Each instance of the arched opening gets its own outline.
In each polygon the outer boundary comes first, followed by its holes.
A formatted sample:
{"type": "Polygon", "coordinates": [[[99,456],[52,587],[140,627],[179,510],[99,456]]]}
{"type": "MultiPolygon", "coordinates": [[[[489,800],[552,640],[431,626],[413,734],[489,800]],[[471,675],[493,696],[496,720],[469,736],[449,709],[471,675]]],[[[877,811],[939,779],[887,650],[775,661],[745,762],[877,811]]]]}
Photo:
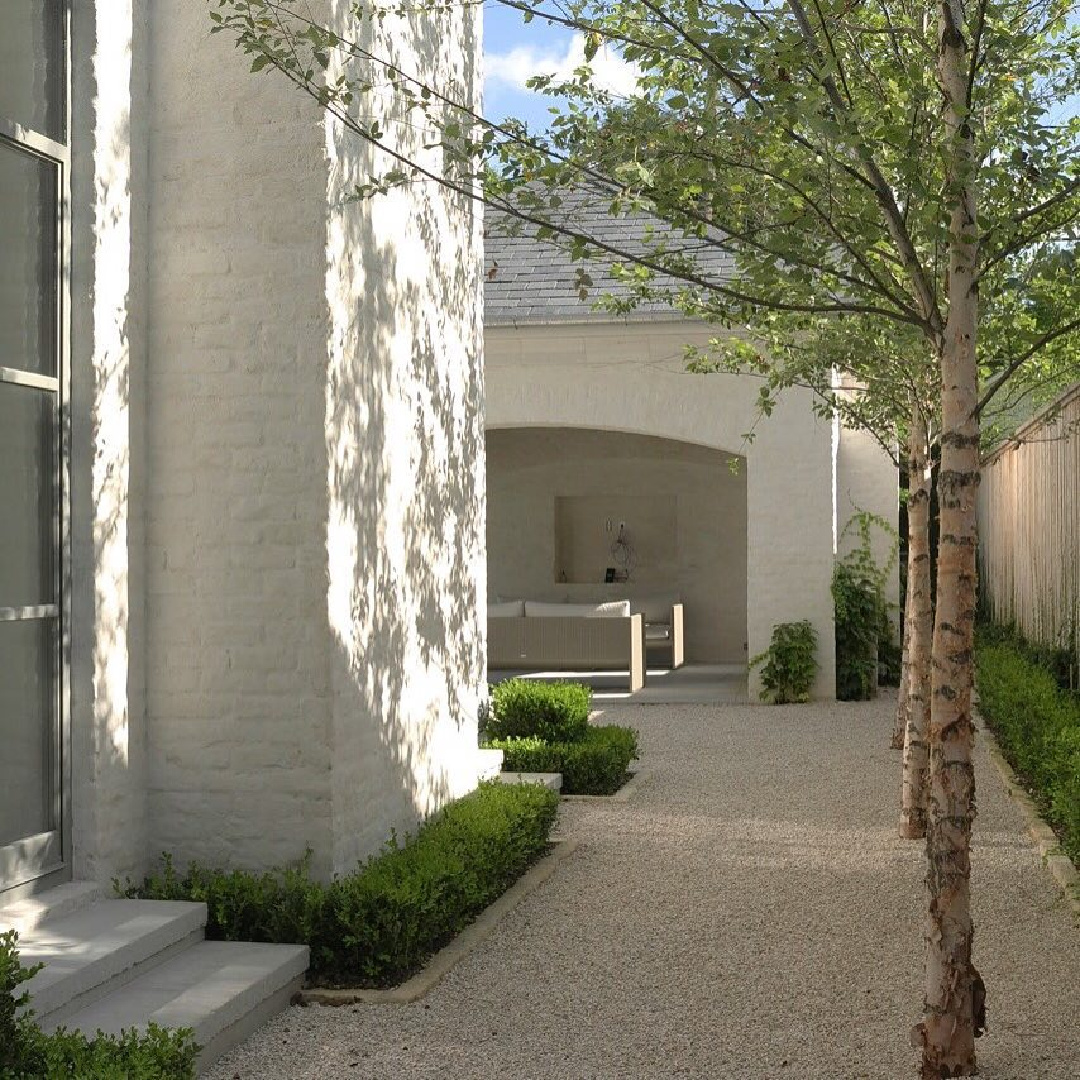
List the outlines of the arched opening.
{"type": "MultiPolygon", "coordinates": [[[[685,662],[689,665],[740,667],[747,661],[747,461],[736,454],[688,442],[642,434],[577,427],[503,427],[487,431],[488,597],[575,602],[669,596],[683,604],[685,662]]],[[[664,648],[658,641],[649,647],[649,667],[664,666],[664,648]]]]}

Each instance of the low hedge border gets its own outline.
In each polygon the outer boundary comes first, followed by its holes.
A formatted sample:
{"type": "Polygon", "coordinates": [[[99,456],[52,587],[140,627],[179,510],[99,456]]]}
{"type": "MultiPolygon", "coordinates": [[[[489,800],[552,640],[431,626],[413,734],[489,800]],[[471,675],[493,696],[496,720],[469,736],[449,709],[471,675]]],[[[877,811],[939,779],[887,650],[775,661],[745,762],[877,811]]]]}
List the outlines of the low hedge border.
{"type": "Polygon", "coordinates": [[[1075,919],[1080,920],[1080,873],[1070,857],[1063,852],[1059,838],[1043,818],[1034,802],[1006,758],[995,738],[992,729],[984,725],[982,734],[987,746],[988,755],[996,768],[1010,797],[1017,805],[1025,821],[1028,832],[1038,849],[1043,863],[1062,889],[1075,919]]]}
{"type": "Polygon", "coordinates": [[[559,795],[537,785],[486,783],[424,822],[416,833],[400,842],[393,836],[382,853],[363,862],[354,873],[325,884],[310,878],[307,858],[298,865],[261,874],[206,868],[193,863],[182,878],[165,855],[161,872],[118,891],[130,897],[201,901],[208,905],[207,938],[215,939],[307,944],[311,951],[310,983],[323,986],[384,987],[402,982],[498,897],[549,849],[549,837],[558,811],[559,795]]]}
{"type": "Polygon", "coordinates": [[[615,725],[589,727],[583,738],[575,742],[551,742],[535,737],[521,737],[491,740],[486,746],[504,751],[503,769],[508,772],[561,773],[563,778],[562,793],[566,795],[613,795],[629,778],[630,763],[639,757],[637,732],[632,729],[615,725]]]}
{"type": "Polygon", "coordinates": [[[315,1004],[337,1007],[355,1004],[411,1004],[424,998],[452,968],[489,937],[504,917],[532,892],[551,877],[562,863],[577,851],[578,842],[574,840],[557,840],[552,843],[550,853],[536,863],[456,937],[439,951],[422,969],[400,985],[385,989],[337,989],[315,988],[301,990],[297,996],[297,1003],[304,1006],[315,1004]]]}
{"type": "Polygon", "coordinates": [[[1020,778],[1036,806],[1060,838],[1063,850],[1076,863],[1080,858],[1080,700],[1059,687],[1053,675],[1010,644],[986,644],[984,639],[977,645],[976,658],[980,713],[995,735],[1005,757],[1020,778]]]}
{"type": "Polygon", "coordinates": [[[118,1037],[100,1033],[92,1037],[62,1029],[46,1035],[34,1021],[32,1010],[28,1008],[28,995],[19,989],[41,966],[25,967],[19,959],[16,931],[0,934],[0,1080],[58,1080],[75,1076],[83,1080],[194,1080],[197,1049],[189,1030],[168,1031],[152,1024],[146,1033],[129,1031],[118,1037]]]}

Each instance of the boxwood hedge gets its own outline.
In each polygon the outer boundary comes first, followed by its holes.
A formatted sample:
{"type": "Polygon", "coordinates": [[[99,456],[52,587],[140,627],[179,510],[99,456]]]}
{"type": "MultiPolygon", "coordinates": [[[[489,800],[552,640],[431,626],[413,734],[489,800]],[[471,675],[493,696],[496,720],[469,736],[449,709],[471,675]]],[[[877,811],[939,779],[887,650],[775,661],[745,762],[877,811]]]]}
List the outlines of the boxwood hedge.
{"type": "Polygon", "coordinates": [[[320,985],[387,986],[401,981],[472,920],[547,850],[558,807],[558,795],[538,786],[488,783],[429,818],[412,837],[390,839],[384,851],[328,884],[312,879],[306,861],[295,867],[257,873],[192,866],[181,876],[165,856],[160,872],[123,891],[126,896],[202,901],[208,905],[207,936],[214,939],[305,943],[311,948],[310,980],[320,985]]]}
{"type": "Polygon", "coordinates": [[[1058,686],[1053,674],[1024,655],[1014,645],[999,643],[987,644],[984,634],[976,651],[979,710],[995,734],[1005,756],[1029,790],[1037,806],[1062,839],[1063,847],[1075,862],[1080,862],[1080,698],[1058,686]]]}

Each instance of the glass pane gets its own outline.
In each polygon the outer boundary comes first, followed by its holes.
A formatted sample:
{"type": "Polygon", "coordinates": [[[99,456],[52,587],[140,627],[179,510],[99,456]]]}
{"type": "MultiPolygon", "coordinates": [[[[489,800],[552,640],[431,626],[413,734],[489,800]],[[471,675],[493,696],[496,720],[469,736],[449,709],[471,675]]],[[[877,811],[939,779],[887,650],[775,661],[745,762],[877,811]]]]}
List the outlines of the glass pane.
{"type": "Polygon", "coordinates": [[[55,619],[18,622],[0,622],[0,745],[4,746],[0,759],[0,846],[56,827],[54,765],[56,758],[56,702],[55,619]]]}
{"type": "Polygon", "coordinates": [[[49,375],[56,375],[57,167],[0,141],[0,316],[0,366],[49,375]]]}
{"type": "Polygon", "coordinates": [[[61,0],[3,0],[3,31],[0,38],[0,116],[59,141],[64,141],[64,26],[61,0]]]}
{"type": "Polygon", "coordinates": [[[55,395],[50,392],[0,382],[0,607],[21,607],[58,602],[56,574],[58,538],[56,514],[56,442],[55,395]]]}

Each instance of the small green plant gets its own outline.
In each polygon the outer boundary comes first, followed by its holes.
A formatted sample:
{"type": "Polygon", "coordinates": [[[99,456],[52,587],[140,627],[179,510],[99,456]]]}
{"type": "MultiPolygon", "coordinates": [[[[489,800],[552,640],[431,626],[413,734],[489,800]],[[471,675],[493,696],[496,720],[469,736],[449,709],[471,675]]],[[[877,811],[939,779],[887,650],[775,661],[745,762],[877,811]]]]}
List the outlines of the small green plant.
{"type": "Polygon", "coordinates": [[[305,943],[311,948],[310,979],[322,985],[383,986],[399,982],[479,914],[548,849],[548,838],[558,810],[558,795],[536,785],[507,785],[486,783],[425,821],[414,836],[391,837],[383,851],[359,865],[356,871],[326,884],[311,878],[308,857],[294,866],[258,874],[239,870],[227,871],[192,864],[181,877],[167,854],[159,873],[120,890],[126,896],[206,902],[208,909],[207,936],[213,939],[305,943]]]}
{"type": "Polygon", "coordinates": [[[898,553],[898,538],[889,524],[875,515],[860,513],[853,516],[844,530],[845,535],[855,527],[859,536],[859,546],[835,564],[831,587],[834,605],[837,699],[842,700],[868,700],[875,695],[882,668],[887,682],[899,684],[900,655],[895,640],[890,614],[893,606],[887,601],[884,590],[898,553]],[[872,555],[871,530],[876,525],[893,538],[893,546],[884,568],[879,568],[872,555]]]}
{"type": "Polygon", "coordinates": [[[750,660],[751,667],[762,666],[762,684],[761,699],[776,704],[805,702],[809,700],[810,691],[819,666],[816,656],[817,634],[808,619],[796,622],[774,625],[769,649],[750,660]]]}
{"type": "Polygon", "coordinates": [[[129,1031],[117,1037],[99,1033],[92,1037],[62,1029],[46,1035],[35,1023],[26,992],[19,990],[42,966],[24,967],[19,958],[16,932],[0,933],[0,1079],[5,1080],[48,1080],[75,1077],[85,1080],[194,1080],[197,1049],[188,1030],[167,1031],[154,1024],[144,1033],[129,1031]]]}
{"type": "Polygon", "coordinates": [[[5,1077],[19,1066],[23,1052],[34,1026],[27,1008],[29,995],[18,988],[33,977],[42,965],[27,968],[21,964],[17,949],[18,933],[10,930],[0,935],[0,1077],[5,1077]]]}
{"type": "Polygon", "coordinates": [[[486,725],[486,735],[491,739],[534,737],[550,742],[573,742],[583,738],[588,729],[588,719],[591,706],[591,689],[580,683],[541,683],[533,680],[511,679],[496,685],[492,691],[491,712],[486,725]]]}
{"type": "Polygon", "coordinates": [[[555,772],[563,774],[563,794],[611,795],[626,782],[630,763],[639,757],[637,731],[616,724],[589,728],[584,738],[573,743],[554,743],[531,737],[494,740],[489,745],[504,752],[503,769],[512,772],[555,772]]]}

